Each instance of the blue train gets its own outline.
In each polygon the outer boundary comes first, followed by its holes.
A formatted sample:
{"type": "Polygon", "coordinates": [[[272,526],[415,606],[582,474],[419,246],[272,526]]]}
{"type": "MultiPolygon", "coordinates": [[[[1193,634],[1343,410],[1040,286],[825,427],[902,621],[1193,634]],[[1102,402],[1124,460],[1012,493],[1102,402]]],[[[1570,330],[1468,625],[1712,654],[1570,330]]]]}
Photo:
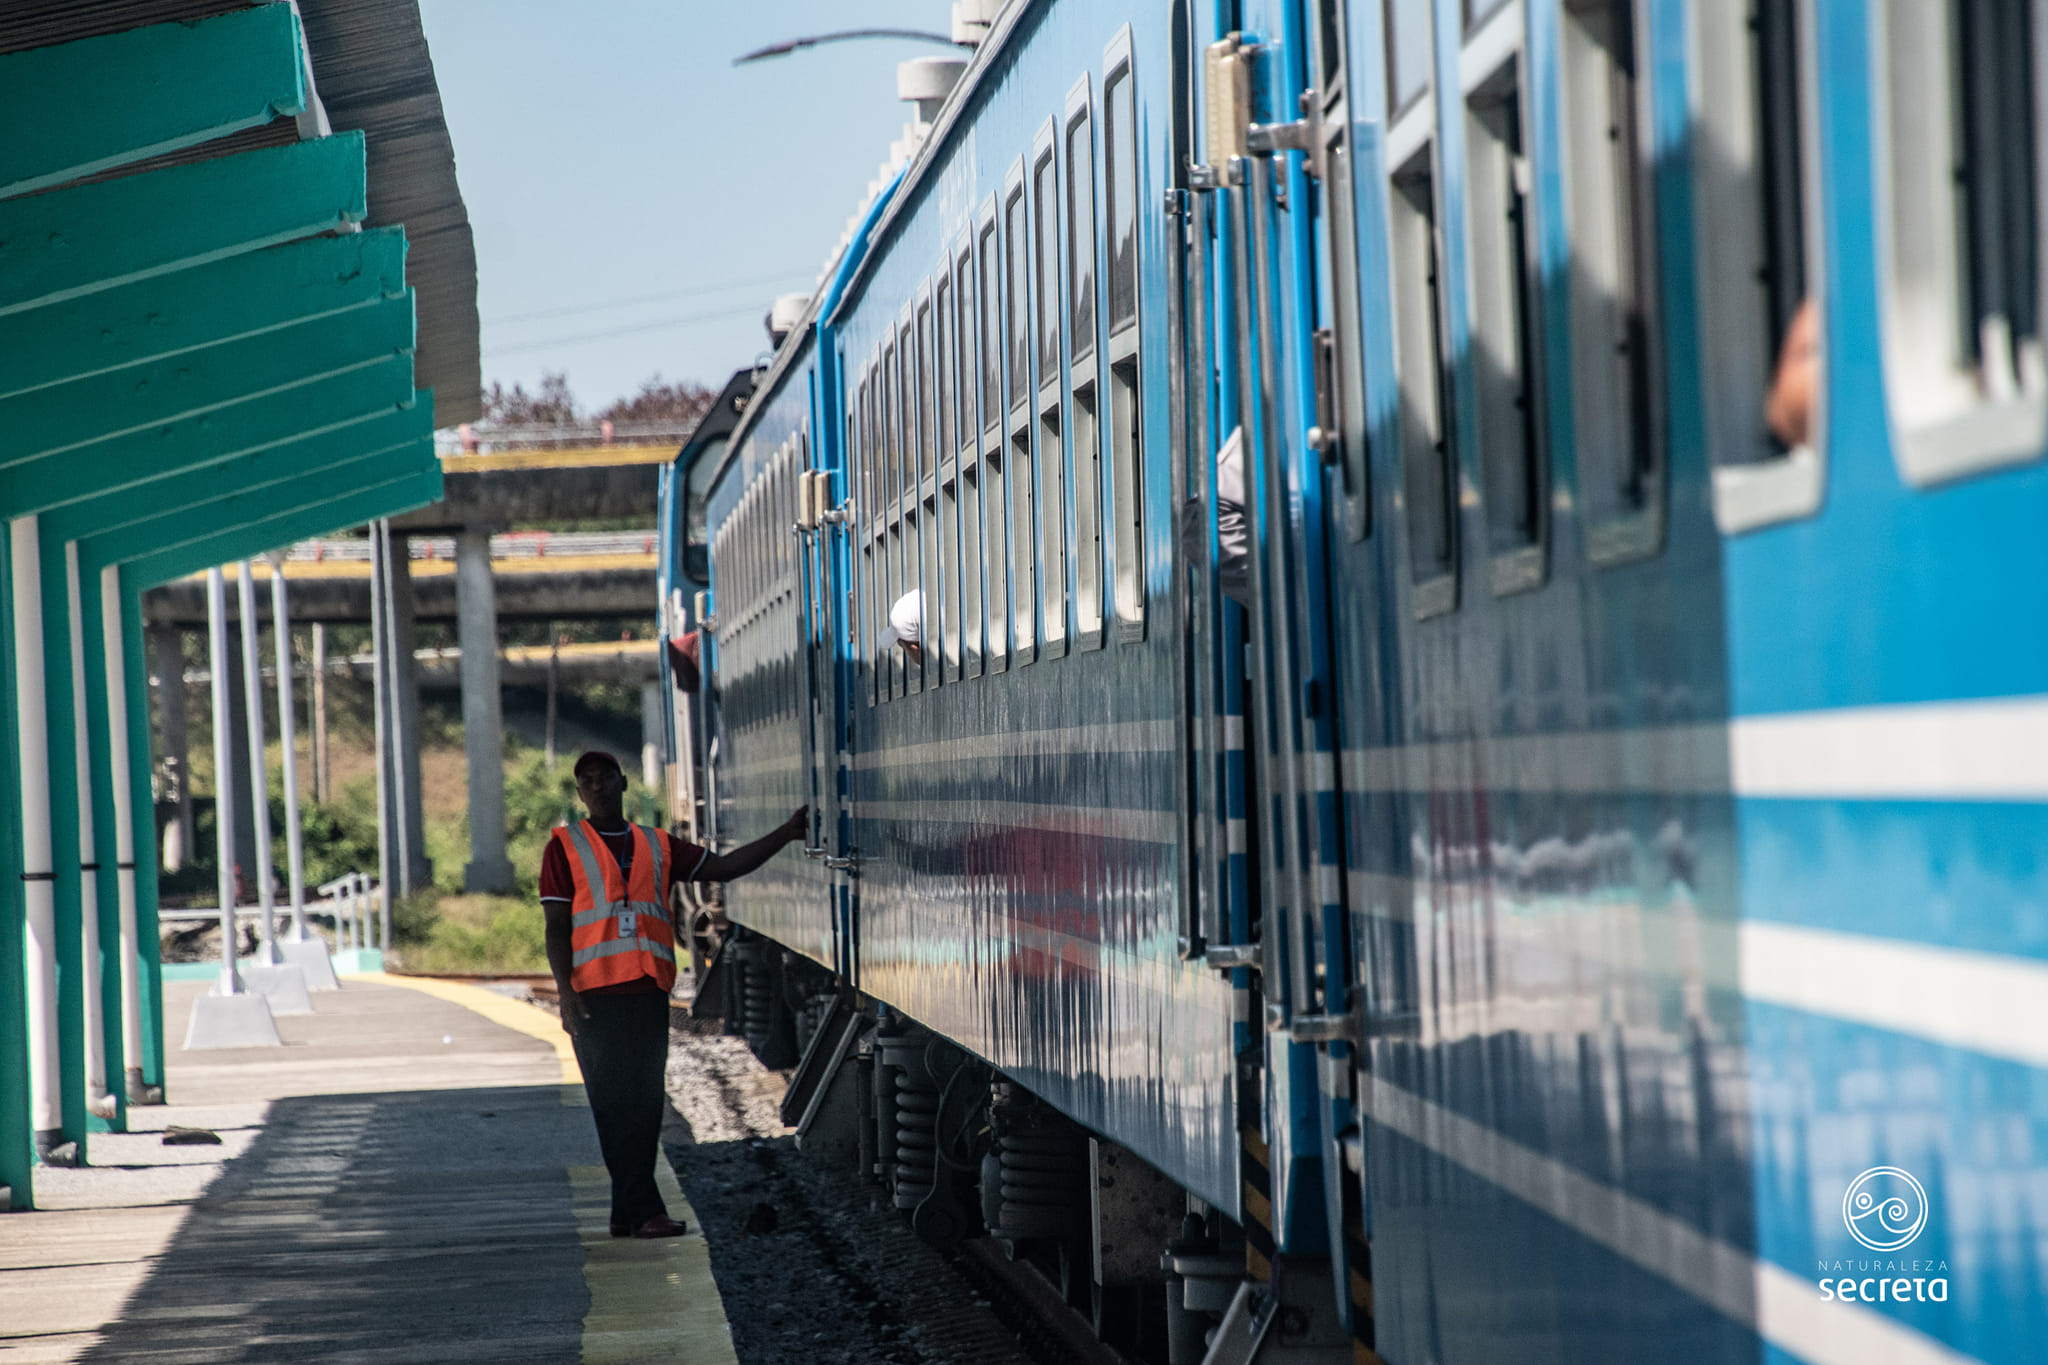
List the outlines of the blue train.
{"type": "Polygon", "coordinates": [[[704,688],[676,694],[673,809],[699,838],[742,839],[806,801],[818,816],[810,847],[694,910],[702,947],[722,941],[722,1010],[794,1078],[791,1112],[940,1241],[987,1234],[1043,1266],[1128,1354],[1163,1360],[2012,1362],[2048,1358],[2048,479],[2048,361],[2042,340],[2043,16],[2027,0],[1018,0],[999,13],[931,124],[873,197],[765,370],[743,374],[664,484],[668,629],[703,628],[704,688]]]}

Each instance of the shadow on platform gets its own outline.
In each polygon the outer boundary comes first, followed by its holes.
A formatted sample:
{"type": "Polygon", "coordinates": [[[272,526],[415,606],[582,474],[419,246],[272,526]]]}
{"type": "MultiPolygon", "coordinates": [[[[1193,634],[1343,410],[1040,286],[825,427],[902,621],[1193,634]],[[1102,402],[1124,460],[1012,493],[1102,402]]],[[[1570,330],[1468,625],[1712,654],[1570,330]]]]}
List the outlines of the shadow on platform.
{"type": "Polygon", "coordinates": [[[577,1361],[582,1357],[582,1323],[589,1306],[569,1168],[597,1164],[596,1144],[586,1108],[566,1104],[561,1085],[304,1096],[277,1099],[249,1150],[226,1166],[85,1360],[96,1362],[348,1361],[352,1362],[577,1361]]]}

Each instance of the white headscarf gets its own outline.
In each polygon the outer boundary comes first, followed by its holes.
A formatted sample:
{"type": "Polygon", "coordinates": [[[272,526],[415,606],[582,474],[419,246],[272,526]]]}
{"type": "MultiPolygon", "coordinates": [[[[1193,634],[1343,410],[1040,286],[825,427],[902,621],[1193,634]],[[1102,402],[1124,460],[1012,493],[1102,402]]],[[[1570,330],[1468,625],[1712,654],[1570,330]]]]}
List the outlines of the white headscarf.
{"type": "Polygon", "coordinates": [[[921,647],[921,635],[923,608],[923,593],[915,590],[900,597],[890,609],[888,629],[883,632],[881,643],[885,650],[901,643],[921,647]]]}

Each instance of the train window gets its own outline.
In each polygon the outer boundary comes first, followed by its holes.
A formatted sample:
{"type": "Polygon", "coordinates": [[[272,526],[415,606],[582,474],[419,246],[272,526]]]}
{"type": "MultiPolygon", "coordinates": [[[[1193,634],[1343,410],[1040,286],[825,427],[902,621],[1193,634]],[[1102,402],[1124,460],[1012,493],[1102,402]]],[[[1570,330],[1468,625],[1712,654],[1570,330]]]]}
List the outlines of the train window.
{"type": "Polygon", "coordinates": [[[1100,646],[1103,636],[1099,366],[1096,353],[1095,261],[1098,248],[1094,176],[1095,166],[1089,80],[1085,75],[1068,95],[1065,128],[1068,202],[1066,249],[1071,393],[1070,437],[1074,500],[1074,603],[1077,641],[1082,648],[1100,646]]]}
{"type": "Polygon", "coordinates": [[[1064,653],[1067,631],[1067,549],[1066,542],[1067,488],[1061,392],[1062,378],[1061,336],[1062,306],[1059,285],[1060,205],[1053,121],[1047,120],[1034,147],[1032,198],[1034,237],[1032,251],[1036,269],[1035,310],[1039,342],[1037,451],[1040,477],[1040,567],[1043,592],[1041,650],[1050,654],[1064,653]]]}
{"type": "Polygon", "coordinates": [[[1131,33],[1126,26],[1105,52],[1104,107],[1104,177],[1108,239],[1108,294],[1109,432],[1111,471],[1111,557],[1114,606],[1123,639],[1142,638],[1144,623],[1143,457],[1139,400],[1139,267],[1137,237],[1139,174],[1131,33]]]}
{"type": "MultiPolygon", "coordinates": [[[[857,396],[845,404],[845,422],[842,464],[845,494],[842,501],[855,498],[858,443],[857,396]]],[[[858,595],[861,580],[849,579],[844,626],[847,653],[855,659],[857,669],[860,656],[855,647],[858,636],[861,609],[858,595]]],[[[818,587],[821,596],[818,610],[824,622],[831,622],[836,614],[836,604],[824,600],[825,582],[822,575],[818,587]]],[[[864,550],[866,541],[858,525],[849,525],[849,535],[853,548],[864,550]]],[[[842,376],[846,369],[843,354],[837,367],[842,376]]],[[[850,565],[849,576],[855,571],[850,565]]]]}
{"type": "Polygon", "coordinates": [[[938,500],[942,446],[938,438],[935,398],[936,354],[933,345],[932,306],[927,298],[919,300],[916,319],[918,458],[917,497],[921,575],[922,637],[921,668],[926,684],[936,686],[942,681],[944,620],[947,609],[940,546],[938,500]]]}
{"type": "Polygon", "coordinates": [[[878,672],[875,666],[875,555],[876,501],[871,479],[873,460],[870,426],[871,379],[864,371],[857,387],[854,414],[854,437],[849,446],[851,479],[857,479],[856,510],[860,528],[858,539],[860,554],[858,588],[860,657],[868,671],[867,698],[870,705],[876,702],[875,683],[878,672]]]}
{"type": "Polygon", "coordinates": [[[954,398],[957,381],[953,291],[948,267],[943,263],[933,291],[934,385],[937,402],[936,440],[940,514],[936,522],[940,551],[939,615],[944,681],[959,681],[961,656],[960,623],[961,600],[958,551],[959,517],[956,408],[954,398]]]}
{"type": "Polygon", "coordinates": [[[1036,494],[1029,414],[1031,352],[1029,342],[1030,266],[1022,160],[1013,169],[1005,203],[1004,249],[1007,267],[1005,304],[1009,349],[1008,399],[1010,406],[1006,452],[1011,503],[1010,547],[1012,556],[1011,645],[1016,662],[1021,666],[1035,658],[1037,587],[1035,525],[1036,494]]]}
{"type": "Polygon", "coordinates": [[[1800,98],[1808,11],[1806,0],[1746,0],[1742,3],[1694,6],[1691,104],[1698,317],[1706,431],[1713,468],[1715,518],[1723,531],[1733,533],[1818,510],[1824,481],[1819,389],[1803,386],[1790,404],[1774,403],[1776,374],[1794,324],[1808,295],[1809,255],[1804,167],[1809,124],[1800,98]]]}
{"type": "Polygon", "coordinates": [[[1412,609],[1419,619],[1446,613],[1457,605],[1457,578],[1454,432],[1448,392],[1449,366],[1441,294],[1433,103],[1429,97],[1433,49],[1428,3],[1395,3],[1387,10],[1390,114],[1386,157],[1393,169],[1386,198],[1395,370],[1400,499],[1407,538],[1412,609]]]}
{"type": "Polygon", "coordinates": [[[2035,0],[1887,0],[1875,8],[1874,76],[1885,91],[1877,146],[1886,388],[1895,457],[1906,480],[1923,485],[2038,456],[2048,432],[2048,360],[2043,351],[2040,245],[2041,189],[2037,148],[2040,17],[2035,0]]]}
{"type": "Polygon", "coordinates": [[[1574,442],[1588,557],[1598,565],[1622,562],[1654,553],[1662,544],[1663,460],[1655,353],[1653,221],[1639,64],[1637,0],[1568,0],[1563,9],[1559,69],[1564,98],[1563,132],[1567,212],[1572,241],[1570,280],[1574,442]]]}
{"type": "Polygon", "coordinates": [[[1317,412],[1317,425],[1328,425],[1338,447],[1321,451],[1325,462],[1335,465],[1343,479],[1345,531],[1351,540],[1363,539],[1370,529],[1369,437],[1362,382],[1363,333],[1354,170],[1350,146],[1352,115],[1344,0],[1318,0],[1316,69],[1321,73],[1317,90],[1326,184],[1323,200],[1329,219],[1329,231],[1319,234],[1329,286],[1332,326],[1317,336],[1318,388],[1327,387],[1329,410],[1317,412]]]}
{"type": "Polygon", "coordinates": [[[1009,607],[1007,539],[1008,515],[1005,460],[1002,435],[1001,330],[1000,291],[1002,277],[996,214],[993,199],[984,208],[978,235],[977,272],[980,326],[978,331],[979,369],[982,376],[980,409],[984,560],[987,588],[984,620],[987,671],[1000,672],[1007,666],[1009,607]]]}
{"type": "Polygon", "coordinates": [[[1466,202],[1470,251],[1469,298],[1477,421],[1475,437],[1482,476],[1492,584],[1496,594],[1526,589],[1542,582],[1546,479],[1538,395],[1532,223],[1528,212],[1529,166],[1526,157],[1519,55],[1483,79],[1466,97],[1466,202]]]}
{"type": "MultiPolygon", "coordinates": [[[[914,320],[907,304],[905,314],[899,323],[897,345],[899,370],[897,395],[902,477],[899,496],[903,574],[899,595],[923,592],[925,571],[920,511],[924,465],[921,455],[922,429],[929,425],[920,422],[920,392],[927,378],[919,361],[921,351],[914,332],[914,320]]],[[[904,665],[907,692],[920,693],[926,684],[923,651],[916,661],[898,649],[904,665]]]]}
{"type": "Polygon", "coordinates": [[[943,268],[933,287],[934,352],[938,442],[942,457],[949,458],[958,444],[952,340],[954,331],[951,275],[943,268]]]}
{"type": "Polygon", "coordinates": [[[1033,251],[1037,267],[1035,304],[1038,341],[1038,377],[1041,388],[1056,384],[1062,361],[1060,349],[1060,312],[1058,299],[1057,236],[1058,197],[1056,166],[1050,120],[1041,133],[1033,167],[1033,251]]]}
{"type": "Polygon", "coordinates": [[[1448,396],[1448,364],[1444,344],[1433,147],[1427,143],[1394,175],[1389,202],[1389,247],[1392,268],[1401,465],[1415,614],[1439,615],[1455,607],[1457,588],[1455,468],[1452,411],[1448,396]]]}
{"type": "Polygon", "coordinates": [[[963,238],[957,249],[954,271],[957,324],[952,328],[954,372],[958,375],[959,419],[957,437],[959,549],[961,600],[960,622],[961,674],[966,677],[980,676],[982,660],[983,560],[981,545],[979,422],[970,388],[970,379],[978,371],[972,334],[975,318],[973,257],[967,240],[963,238]]]}
{"type": "MultiPolygon", "coordinates": [[[[883,502],[882,509],[884,542],[878,624],[886,628],[891,607],[903,592],[904,561],[900,519],[900,419],[897,398],[897,351],[892,338],[883,348],[877,403],[883,502]]],[[[880,661],[885,672],[884,697],[890,700],[903,694],[903,662],[900,650],[884,649],[880,661]]]]}
{"type": "Polygon", "coordinates": [[[1384,0],[1386,79],[1389,119],[1407,108],[1428,90],[1431,81],[1433,0],[1384,0]]]}

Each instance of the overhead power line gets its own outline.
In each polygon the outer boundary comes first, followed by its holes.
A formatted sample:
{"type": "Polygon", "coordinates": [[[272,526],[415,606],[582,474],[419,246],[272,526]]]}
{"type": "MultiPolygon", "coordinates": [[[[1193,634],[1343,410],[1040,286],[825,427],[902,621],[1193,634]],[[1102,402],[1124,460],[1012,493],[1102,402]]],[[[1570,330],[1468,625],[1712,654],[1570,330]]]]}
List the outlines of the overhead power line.
{"type": "Polygon", "coordinates": [[[766,308],[760,303],[750,303],[734,308],[573,335],[523,342],[510,346],[490,348],[482,353],[486,358],[525,353],[593,341],[646,333],[747,316],[765,316],[766,308]]]}
{"type": "Polygon", "coordinates": [[[958,47],[969,45],[956,43],[949,34],[920,30],[896,28],[861,28],[810,35],[771,44],[734,58],[735,66],[759,60],[786,55],[795,51],[836,42],[869,39],[898,39],[922,41],[958,47]]]}
{"type": "Polygon", "coordinates": [[[803,271],[782,271],[774,274],[684,289],[641,294],[593,303],[568,306],[486,319],[485,326],[507,326],[520,323],[598,312],[643,303],[697,297],[735,290],[796,281],[807,277],[803,271]]]}

